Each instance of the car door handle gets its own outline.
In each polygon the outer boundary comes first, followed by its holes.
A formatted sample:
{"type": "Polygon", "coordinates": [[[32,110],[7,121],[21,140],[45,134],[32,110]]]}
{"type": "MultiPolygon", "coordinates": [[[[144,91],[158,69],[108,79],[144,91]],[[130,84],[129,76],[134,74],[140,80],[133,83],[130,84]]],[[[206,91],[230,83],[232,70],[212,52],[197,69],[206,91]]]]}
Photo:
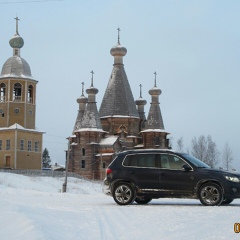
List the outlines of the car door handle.
{"type": "Polygon", "coordinates": [[[164,173],[159,174],[162,176],[163,176],[167,175],[164,173]]]}

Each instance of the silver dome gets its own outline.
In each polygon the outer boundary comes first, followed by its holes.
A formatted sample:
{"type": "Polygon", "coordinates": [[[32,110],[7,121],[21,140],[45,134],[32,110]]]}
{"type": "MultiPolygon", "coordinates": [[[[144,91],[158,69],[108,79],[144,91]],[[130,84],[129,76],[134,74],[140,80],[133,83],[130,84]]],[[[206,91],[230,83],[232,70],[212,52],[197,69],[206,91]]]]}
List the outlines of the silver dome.
{"type": "Polygon", "coordinates": [[[12,77],[23,78],[32,78],[31,70],[29,64],[22,58],[16,55],[8,59],[4,64],[2,68],[2,72],[1,73],[0,78],[12,77]]]}

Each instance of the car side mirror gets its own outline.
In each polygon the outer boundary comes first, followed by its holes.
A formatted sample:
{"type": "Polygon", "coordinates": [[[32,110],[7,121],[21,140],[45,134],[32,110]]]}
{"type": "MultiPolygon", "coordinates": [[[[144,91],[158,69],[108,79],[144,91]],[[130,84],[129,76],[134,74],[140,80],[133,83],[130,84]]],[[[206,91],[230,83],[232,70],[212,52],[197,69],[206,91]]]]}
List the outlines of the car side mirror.
{"type": "Polygon", "coordinates": [[[190,171],[191,169],[191,167],[189,165],[185,164],[182,166],[182,170],[185,171],[190,171]]]}

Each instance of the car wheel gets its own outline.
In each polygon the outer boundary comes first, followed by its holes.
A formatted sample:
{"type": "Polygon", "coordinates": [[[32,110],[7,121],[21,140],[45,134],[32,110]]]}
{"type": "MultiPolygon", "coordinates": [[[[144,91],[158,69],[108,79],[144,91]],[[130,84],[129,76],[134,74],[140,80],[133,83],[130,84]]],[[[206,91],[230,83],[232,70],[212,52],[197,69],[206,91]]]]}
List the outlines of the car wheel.
{"type": "Polygon", "coordinates": [[[199,197],[200,201],[203,205],[210,206],[220,205],[223,199],[223,195],[222,190],[217,184],[212,183],[208,183],[201,186],[199,193],[199,197]]]}
{"type": "Polygon", "coordinates": [[[224,205],[230,204],[234,199],[229,198],[231,199],[224,199],[221,204],[224,205]]]}
{"type": "Polygon", "coordinates": [[[120,205],[126,205],[130,204],[134,201],[135,197],[135,192],[133,188],[130,184],[126,183],[120,183],[115,186],[113,192],[113,197],[116,203],[120,205]]]}
{"type": "Polygon", "coordinates": [[[136,203],[141,204],[145,204],[149,203],[152,199],[153,198],[138,197],[136,197],[135,200],[136,203]]]}

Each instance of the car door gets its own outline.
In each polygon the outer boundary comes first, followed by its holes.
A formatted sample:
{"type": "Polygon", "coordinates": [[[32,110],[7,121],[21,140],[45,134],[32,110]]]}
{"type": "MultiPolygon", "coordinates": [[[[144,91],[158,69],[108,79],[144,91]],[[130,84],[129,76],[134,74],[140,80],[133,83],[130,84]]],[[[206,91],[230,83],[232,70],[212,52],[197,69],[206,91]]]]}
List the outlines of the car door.
{"type": "Polygon", "coordinates": [[[126,176],[128,180],[132,182],[140,189],[147,190],[151,190],[158,189],[159,185],[159,175],[160,169],[156,167],[156,163],[155,154],[153,153],[144,153],[140,154],[134,154],[128,155],[124,162],[123,163],[126,167],[126,176]]]}
{"type": "Polygon", "coordinates": [[[177,156],[172,154],[160,154],[159,160],[160,162],[159,184],[159,189],[162,193],[174,195],[184,194],[188,194],[193,192],[194,188],[194,173],[192,169],[188,171],[183,170],[182,167],[185,164],[187,164],[184,160],[177,156]]]}

